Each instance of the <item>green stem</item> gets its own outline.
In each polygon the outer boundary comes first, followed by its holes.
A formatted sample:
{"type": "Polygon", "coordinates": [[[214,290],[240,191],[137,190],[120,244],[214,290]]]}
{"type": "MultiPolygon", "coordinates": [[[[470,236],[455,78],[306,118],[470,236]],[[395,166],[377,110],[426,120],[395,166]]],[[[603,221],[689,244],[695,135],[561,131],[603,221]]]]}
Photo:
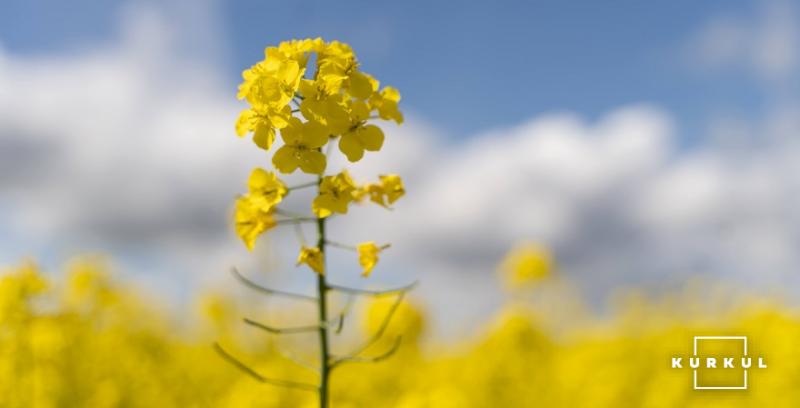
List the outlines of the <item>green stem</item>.
{"type": "MultiPolygon", "coordinates": [[[[328,289],[324,273],[317,275],[318,298],[318,312],[320,324],[319,330],[320,346],[320,371],[321,377],[319,393],[320,408],[329,408],[329,386],[330,362],[327,325],[321,322],[327,322],[327,303],[326,294],[328,289]]],[[[325,218],[317,218],[317,223],[318,241],[317,245],[323,257],[323,271],[327,272],[325,266],[325,218]]],[[[320,176],[318,182],[320,185],[323,177],[320,176]]]]}

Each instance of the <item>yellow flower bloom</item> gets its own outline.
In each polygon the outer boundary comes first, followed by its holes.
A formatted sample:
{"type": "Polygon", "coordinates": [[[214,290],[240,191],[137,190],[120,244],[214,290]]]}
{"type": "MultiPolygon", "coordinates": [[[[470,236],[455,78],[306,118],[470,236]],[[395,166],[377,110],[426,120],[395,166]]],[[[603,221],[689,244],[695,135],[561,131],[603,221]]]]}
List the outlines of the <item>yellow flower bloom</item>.
{"type": "Polygon", "coordinates": [[[275,137],[275,128],[281,129],[288,125],[291,114],[291,110],[288,105],[279,110],[275,110],[264,105],[260,106],[243,110],[240,115],[236,123],[236,131],[238,136],[242,137],[250,132],[254,132],[253,139],[256,145],[265,150],[269,149],[274,141],[275,137]]]}
{"type": "Polygon", "coordinates": [[[379,82],[370,75],[354,69],[348,76],[345,85],[350,95],[358,99],[365,100],[369,99],[377,90],[379,82]]]}
{"type": "Polygon", "coordinates": [[[311,174],[322,174],[326,167],[326,156],[318,150],[327,143],[329,136],[327,127],[315,121],[302,122],[298,119],[293,117],[289,122],[288,126],[281,130],[281,136],[285,144],[273,155],[273,164],[281,173],[292,173],[299,167],[303,172],[311,174]]]}
{"type": "Polygon", "coordinates": [[[314,81],[305,79],[300,82],[299,90],[303,98],[299,108],[304,118],[310,121],[316,121],[331,127],[331,133],[338,134],[345,130],[349,125],[350,121],[348,111],[345,109],[346,103],[339,91],[342,83],[330,80],[326,81],[321,79],[314,81]]]}
{"type": "Polygon", "coordinates": [[[267,211],[263,211],[259,205],[254,204],[250,197],[245,196],[237,199],[235,213],[235,229],[236,233],[242,240],[248,249],[252,251],[256,240],[261,234],[277,225],[271,213],[267,211]]]}
{"type": "Polygon", "coordinates": [[[277,48],[271,47],[266,50],[266,58],[249,69],[243,72],[243,83],[239,86],[238,99],[245,99],[252,105],[268,105],[278,109],[288,105],[298,88],[299,83],[305,72],[298,61],[289,58],[277,48]]]}
{"type": "Polygon", "coordinates": [[[312,201],[312,210],[319,218],[324,218],[334,213],[346,214],[348,205],[353,199],[353,192],[357,189],[355,184],[347,171],[344,171],[334,176],[327,176],[323,178],[319,188],[319,195],[312,201]]]}
{"type": "Polygon", "coordinates": [[[403,122],[404,118],[398,107],[398,104],[400,100],[400,94],[398,90],[392,87],[386,87],[379,93],[373,93],[369,100],[370,108],[377,109],[380,117],[385,120],[394,120],[397,124],[401,124],[403,122]]]}
{"type": "Polygon", "coordinates": [[[339,84],[346,89],[349,95],[358,99],[365,100],[371,97],[377,89],[379,85],[378,81],[373,78],[369,75],[359,70],[359,64],[352,50],[348,45],[337,42],[332,42],[320,52],[318,76],[322,81],[328,81],[339,84]]]}
{"type": "Polygon", "coordinates": [[[366,121],[369,117],[369,109],[365,102],[355,101],[351,103],[350,118],[350,126],[341,136],[339,143],[339,148],[347,157],[349,161],[356,162],[362,158],[365,150],[370,151],[378,151],[382,147],[384,140],[384,135],[382,131],[379,127],[372,125],[367,125],[366,121]]]}
{"type": "Polygon", "coordinates": [[[324,275],[324,254],[316,247],[307,247],[303,246],[298,257],[297,261],[297,265],[306,264],[313,270],[319,274],[324,275]]]}
{"type": "Polygon", "coordinates": [[[248,181],[249,197],[251,204],[266,212],[270,211],[274,206],[281,202],[283,197],[287,194],[288,191],[285,184],[280,180],[274,172],[268,172],[260,168],[255,168],[252,172],[248,181]]]}
{"type": "MultiPolygon", "coordinates": [[[[277,50],[287,58],[298,62],[302,68],[305,68],[311,52],[317,51],[324,46],[324,42],[320,37],[313,39],[294,40],[281,42],[277,48],[277,50]]],[[[265,55],[270,55],[266,49],[265,51],[265,55]]]]}
{"type": "Polygon", "coordinates": [[[513,288],[527,286],[540,280],[552,274],[553,264],[551,253],[543,247],[532,243],[526,243],[518,246],[510,251],[506,256],[501,266],[501,271],[504,275],[508,286],[513,288]]]}
{"type": "Polygon", "coordinates": [[[378,247],[373,241],[357,244],[357,250],[359,257],[359,262],[363,269],[362,276],[364,277],[368,277],[378,261],[378,255],[381,251],[381,247],[378,247]]]}
{"type": "Polygon", "coordinates": [[[388,207],[405,194],[404,186],[400,176],[393,174],[379,176],[380,180],[380,184],[370,184],[365,187],[366,193],[370,195],[370,200],[384,207],[388,207]]]}

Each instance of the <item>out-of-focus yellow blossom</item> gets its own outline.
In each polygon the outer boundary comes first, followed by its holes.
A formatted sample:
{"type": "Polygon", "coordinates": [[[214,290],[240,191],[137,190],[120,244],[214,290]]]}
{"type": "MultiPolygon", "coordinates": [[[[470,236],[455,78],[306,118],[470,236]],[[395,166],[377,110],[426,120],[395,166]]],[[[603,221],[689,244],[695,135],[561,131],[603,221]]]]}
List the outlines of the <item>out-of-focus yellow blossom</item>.
{"type": "Polygon", "coordinates": [[[346,170],[334,176],[329,176],[323,177],[319,187],[319,195],[312,201],[312,210],[318,217],[323,218],[327,217],[334,213],[346,214],[347,212],[349,203],[353,201],[353,193],[356,189],[356,185],[346,170]]]}
{"type": "Polygon", "coordinates": [[[374,125],[369,125],[365,123],[369,116],[369,109],[366,103],[360,101],[356,101],[351,103],[350,116],[350,124],[348,128],[341,136],[339,143],[339,149],[345,154],[349,161],[354,162],[361,160],[365,150],[370,151],[379,151],[383,144],[384,140],[384,135],[381,129],[374,125]]]}
{"type": "Polygon", "coordinates": [[[413,303],[405,302],[395,306],[395,300],[390,298],[376,298],[367,305],[365,320],[362,322],[365,333],[374,333],[379,331],[384,321],[384,317],[391,312],[392,308],[396,307],[395,311],[390,323],[384,330],[385,343],[391,344],[396,337],[401,337],[405,340],[415,341],[423,333],[426,327],[426,320],[421,308],[417,305],[413,303]]]}
{"type": "MultiPolygon", "coordinates": [[[[774,299],[749,299],[730,293],[707,296],[720,289],[717,284],[660,296],[646,296],[633,303],[620,303],[614,313],[598,318],[577,315],[574,309],[555,303],[556,316],[514,301],[489,321],[481,319],[468,328],[474,335],[445,338],[423,335],[427,313],[418,306],[402,304],[386,328],[384,337],[361,356],[381,355],[402,335],[402,343],[394,356],[377,364],[344,364],[337,367],[331,393],[332,407],[529,407],[534,406],[591,408],[640,406],[655,407],[797,407],[800,402],[800,354],[796,339],[800,337],[800,314],[795,306],[774,299]],[[769,368],[749,371],[747,391],[711,392],[693,390],[691,369],[670,369],[671,356],[691,356],[693,335],[748,335],[748,355],[763,356],[769,368]]],[[[211,312],[215,320],[195,319],[154,307],[155,301],[116,279],[101,265],[86,259],[81,268],[102,273],[85,273],[78,286],[86,287],[81,304],[96,303],[93,313],[82,313],[69,299],[73,283],[52,280],[68,275],[60,271],[41,271],[32,263],[2,270],[0,288],[0,406],[13,408],[32,407],[260,407],[269,408],[314,406],[316,393],[264,384],[253,380],[219,357],[209,345],[221,328],[225,345],[262,375],[314,383],[316,374],[281,356],[285,345],[271,338],[252,340],[252,331],[240,325],[240,312],[211,312]],[[99,288],[117,301],[110,303],[92,301],[99,288]]],[[[366,338],[378,331],[394,300],[386,296],[366,305],[363,322],[366,338]]],[[[316,342],[298,342],[290,347],[297,358],[312,359],[319,354],[316,342]]],[[[350,343],[344,335],[335,346],[344,353],[362,343],[350,343]]],[[[278,313],[310,321],[314,316],[277,309],[278,313]]],[[[259,310],[263,304],[250,304],[247,312],[259,310]]]]}
{"type": "Polygon", "coordinates": [[[405,194],[405,189],[401,177],[393,174],[379,176],[380,182],[376,184],[367,184],[358,189],[354,196],[357,201],[361,201],[367,194],[373,202],[387,208],[405,194]]]}
{"type": "Polygon", "coordinates": [[[256,240],[259,235],[277,225],[275,220],[270,211],[264,211],[261,206],[254,204],[251,198],[247,196],[237,198],[234,218],[236,234],[242,239],[248,249],[252,251],[256,240]]]}
{"type": "Polygon", "coordinates": [[[531,243],[524,243],[511,250],[506,256],[501,265],[500,269],[503,274],[507,284],[513,288],[532,284],[548,276],[552,273],[553,263],[552,256],[550,252],[542,246],[531,243]]]}
{"type": "Polygon", "coordinates": [[[98,258],[84,257],[73,260],[68,266],[68,272],[69,276],[65,302],[73,308],[84,310],[99,309],[117,304],[120,300],[118,294],[111,284],[108,267],[98,258]]]}
{"type": "Polygon", "coordinates": [[[16,321],[20,319],[25,319],[30,310],[29,300],[47,291],[48,285],[44,278],[39,273],[38,268],[35,263],[29,261],[12,271],[2,271],[3,275],[0,279],[0,326],[5,322],[16,321]],[[24,302],[21,308],[18,302],[24,302]]]}
{"type": "Polygon", "coordinates": [[[262,211],[268,212],[281,201],[288,191],[285,184],[280,180],[274,172],[269,172],[260,168],[255,168],[251,173],[248,183],[249,194],[248,197],[251,204],[258,207],[262,211]]]}
{"type": "Polygon", "coordinates": [[[385,120],[394,120],[397,124],[401,124],[403,122],[404,118],[398,107],[399,102],[401,98],[399,91],[395,88],[391,87],[386,87],[378,93],[374,93],[369,100],[370,106],[378,110],[379,117],[385,120]]]}
{"type": "Polygon", "coordinates": [[[322,174],[326,168],[327,162],[325,155],[318,150],[328,141],[328,131],[325,125],[315,121],[302,122],[296,118],[291,118],[288,126],[281,130],[281,136],[285,144],[273,155],[273,165],[283,173],[292,173],[299,167],[303,172],[311,174],[322,174]]]}
{"type": "Polygon", "coordinates": [[[359,257],[359,262],[363,269],[362,274],[363,277],[368,277],[380,258],[378,256],[381,251],[381,247],[379,247],[372,241],[357,244],[357,250],[359,257]]]}
{"type": "Polygon", "coordinates": [[[302,246],[297,261],[297,265],[305,264],[308,265],[311,269],[319,274],[324,275],[324,255],[318,247],[310,247],[302,246]]]}

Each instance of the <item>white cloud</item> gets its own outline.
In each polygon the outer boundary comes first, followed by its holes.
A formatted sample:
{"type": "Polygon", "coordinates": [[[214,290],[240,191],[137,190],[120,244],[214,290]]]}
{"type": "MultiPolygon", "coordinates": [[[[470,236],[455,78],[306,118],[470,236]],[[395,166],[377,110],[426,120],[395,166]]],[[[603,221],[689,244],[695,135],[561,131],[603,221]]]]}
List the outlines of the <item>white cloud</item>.
{"type": "Polygon", "coordinates": [[[693,63],[710,68],[737,66],[753,71],[758,77],[770,80],[782,80],[794,76],[800,60],[800,27],[798,27],[798,13],[793,3],[785,1],[756,2],[756,12],[754,16],[740,17],[724,15],[711,19],[690,42],[690,57],[693,63]]]}

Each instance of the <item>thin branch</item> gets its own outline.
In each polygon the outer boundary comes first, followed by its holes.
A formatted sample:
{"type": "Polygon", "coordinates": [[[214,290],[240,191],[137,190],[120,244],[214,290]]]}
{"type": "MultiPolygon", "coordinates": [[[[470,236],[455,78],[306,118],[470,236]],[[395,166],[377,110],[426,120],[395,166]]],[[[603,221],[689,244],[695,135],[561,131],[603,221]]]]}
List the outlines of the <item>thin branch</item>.
{"type": "Polygon", "coordinates": [[[294,218],[278,220],[276,222],[277,225],[283,225],[292,224],[316,222],[317,220],[316,218],[308,217],[297,217],[295,218],[294,218]]]}
{"type": "Polygon", "coordinates": [[[354,251],[358,249],[354,246],[345,244],[334,241],[326,240],[326,244],[336,248],[354,251]]]}
{"type": "MultiPolygon", "coordinates": [[[[342,249],[353,251],[357,251],[358,247],[356,246],[338,242],[336,241],[326,240],[326,244],[337,248],[342,249]]],[[[390,248],[391,244],[388,243],[378,247],[380,250],[384,250],[390,248]]]]}
{"type": "Polygon", "coordinates": [[[303,246],[307,246],[307,242],[305,238],[301,224],[300,225],[299,223],[294,225],[294,229],[296,236],[298,240],[301,244],[303,246]]]}
{"type": "Polygon", "coordinates": [[[369,357],[347,356],[335,359],[335,360],[332,364],[334,367],[340,364],[348,362],[374,363],[379,362],[388,358],[397,352],[402,341],[402,336],[397,336],[395,340],[391,347],[386,351],[378,355],[369,357]]]}
{"type": "Polygon", "coordinates": [[[243,321],[247,324],[261,329],[274,334],[290,334],[310,332],[314,332],[320,329],[321,324],[314,325],[304,326],[284,328],[278,328],[263,324],[248,318],[244,318],[243,321]]]}
{"type": "Polygon", "coordinates": [[[289,360],[297,365],[309,370],[313,372],[318,375],[320,375],[320,370],[316,367],[311,364],[304,361],[296,356],[295,354],[288,350],[284,350],[276,347],[277,352],[282,356],[288,360],[289,360]]]}
{"type": "Polygon", "coordinates": [[[349,294],[346,301],[345,305],[339,313],[338,324],[334,332],[338,335],[342,332],[346,316],[348,315],[351,309],[354,302],[354,295],[349,294]]]}
{"type": "Polygon", "coordinates": [[[406,292],[400,292],[381,323],[377,331],[363,344],[355,349],[346,356],[346,358],[353,358],[357,357],[371,346],[381,339],[392,318],[399,306],[401,304],[406,292]]]}
{"type": "Polygon", "coordinates": [[[312,384],[292,381],[268,378],[258,373],[223,349],[219,343],[215,342],[214,347],[215,350],[220,356],[233,365],[256,380],[263,383],[290,388],[293,388],[317,392],[320,388],[317,386],[312,384]]]}
{"type": "Polygon", "coordinates": [[[299,218],[308,217],[306,214],[302,214],[287,210],[279,208],[274,208],[273,211],[277,214],[295,218],[299,218]]]}
{"type": "Polygon", "coordinates": [[[296,190],[304,188],[313,187],[318,185],[318,181],[315,181],[311,182],[304,183],[297,185],[288,187],[287,190],[290,191],[296,190]]]}
{"type": "Polygon", "coordinates": [[[233,266],[231,270],[236,279],[243,283],[245,285],[255,290],[268,295],[275,295],[293,298],[303,300],[317,302],[318,300],[316,297],[273,289],[259,285],[246,278],[233,266]]]}
{"type": "Polygon", "coordinates": [[[415,281],[410,284],[401,287],[382,290],[374,290],[354,288],[344,286],[329,284],[328,287],[329,289],[351,294],[362,295],[375,296],[377,297],[394,294],[401,294],[409,291],[416,287],[419,281],[415,281]]]}

